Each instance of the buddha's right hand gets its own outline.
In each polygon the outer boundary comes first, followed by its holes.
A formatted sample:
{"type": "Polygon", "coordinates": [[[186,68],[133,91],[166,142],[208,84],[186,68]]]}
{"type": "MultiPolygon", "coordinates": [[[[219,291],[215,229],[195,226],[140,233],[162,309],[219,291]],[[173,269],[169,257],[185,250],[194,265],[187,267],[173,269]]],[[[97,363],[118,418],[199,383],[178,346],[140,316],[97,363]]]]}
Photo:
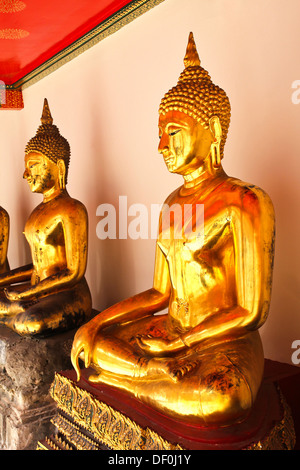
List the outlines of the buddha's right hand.
{"type": "Polygon", "coordinates": [[[79,365],[79,358],[83,361],[86,368],[90,366],[91,360],[91,355],[95,337],[97,333],[91,327],[88,323],[78,329],[75,335],[73,342],[71,353],[71,361],[77,375],[77,381],[81,380],[80,379],[81,373],[79,365]]]}

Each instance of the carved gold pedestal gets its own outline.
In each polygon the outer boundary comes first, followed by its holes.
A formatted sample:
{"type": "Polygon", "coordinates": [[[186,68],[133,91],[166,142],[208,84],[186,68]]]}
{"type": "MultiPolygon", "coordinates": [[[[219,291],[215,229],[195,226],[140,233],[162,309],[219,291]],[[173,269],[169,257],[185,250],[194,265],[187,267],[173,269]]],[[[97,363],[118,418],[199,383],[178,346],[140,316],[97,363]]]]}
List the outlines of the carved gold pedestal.
{"type": "Polygon", "coordinates": [[[57,405],[57,415],[51,420],[56,429],[52,436],[38,442],[37,450],[46,450],[161,450],[165,451],[180,450],[239,450],[243,449],[264,450],[292,450],[295,445],[294,425],[289,406],[277,385],[269,380],[265,380],[252,411],[246,421],[230,427],[212,429],[192,424],[179,423],[168,417],[162,415],[120,392],[104,386],[93,386],[87,382],[88,372],[77,384],[73,370],[56,374],[50,393],[57,405]]]}

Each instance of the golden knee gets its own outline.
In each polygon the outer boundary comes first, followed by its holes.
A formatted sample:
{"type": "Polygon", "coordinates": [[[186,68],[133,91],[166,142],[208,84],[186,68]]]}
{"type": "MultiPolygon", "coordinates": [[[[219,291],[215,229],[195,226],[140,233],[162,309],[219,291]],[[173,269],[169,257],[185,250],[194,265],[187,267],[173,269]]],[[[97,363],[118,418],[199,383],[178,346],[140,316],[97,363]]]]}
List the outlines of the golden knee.
{"type": "Polygon", "coordinates": [[[36,320],[30,320],[24,319],[24,315],[23,314],[21,319],[16,319],[14,322],[13,326],[13,330],[22,336],[29,336],[42,335],[45,329],[45,325],[40,321],[36,320]]]}
{"type": "Polygon", "coordinates": [[[253,402],[251,390],[246,380],[238,373],[231,373],[223,372],[208,375],[205,379],[200,390],[200,403],[203,419],[207,425],[228,425],[244,419],[248,414],[253,402]]]}

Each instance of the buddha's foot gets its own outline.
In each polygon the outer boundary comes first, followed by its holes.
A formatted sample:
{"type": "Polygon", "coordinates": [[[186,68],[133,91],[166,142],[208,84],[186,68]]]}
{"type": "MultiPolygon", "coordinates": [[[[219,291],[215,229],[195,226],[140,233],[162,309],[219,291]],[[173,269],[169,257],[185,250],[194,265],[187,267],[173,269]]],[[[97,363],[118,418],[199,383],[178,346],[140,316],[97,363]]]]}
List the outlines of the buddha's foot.
{"type": "Polygon", "coordinates": [[[199,362],[190,360],[188,358],[176,359],[165,359],[158,359],[156,358],[149,361],[146,373],[141,375],[146,375],[165,374],[173,380],[171,381],[177,382],[194,371],[199,364],[199,362]]]}
{"type": "Polygon", "coordinates": [[[183,377],[187,376],[193,372],[199,364],[199,362],[197,361],[188,361],[185,357],[184,359],[178,360],[174,360],[174,364],[170,364],[170,375],[173,380],[177,382],[178,381],[182,379],[183,377]]]}
{"type": "Polygon", "coordinates": [[[118,383],[120,376],[139,380],[140,379],[154,378],[160,375],[165,375],[170,378],[173,382],[177,382],[188,375],[192,373],[199,364],[197,360],[194,361],[187,357],[178,359],[176,358],[153,358],[151,359],[141,358],[132,370],[132,375],[129,371],[123,372],[117,371],[114,373],[98,368],[94,371],[97,373],[89,375],[89,382],[94,383],[108,383],[111,385],[115,385],[115,381],[118,383]]]}
{"type": "Polygon", "coordinates": [[[101,372],[97,374],[91,374],[88,379],[90,381],[88,382],[96,383],[100,383],[102,382],[101,377],[101,372]]]}

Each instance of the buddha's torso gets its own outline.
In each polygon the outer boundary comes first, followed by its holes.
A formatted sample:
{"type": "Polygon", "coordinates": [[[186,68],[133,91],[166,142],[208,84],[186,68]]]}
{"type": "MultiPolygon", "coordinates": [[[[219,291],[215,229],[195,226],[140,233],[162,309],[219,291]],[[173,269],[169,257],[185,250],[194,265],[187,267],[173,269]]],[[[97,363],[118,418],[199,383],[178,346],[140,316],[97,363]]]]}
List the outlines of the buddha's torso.
{"type": "Polygon", "coordinates": [[[65,239],[63,225],[63,219],[66,208],[66,202],[67,198],[58,197],[48,202],[40,204],[34,209],[26,223],[24,232],[31,249],[33,268],[32,285],[54,274],[67,268],[66,252],[65,247],[65,239]]]}
{"type": "Polygon", "coordinates": [[[169,316],[174,327],[180,331],[185,331],[197,325],[208,316],[221,309],[230,309],[236,305],[236,292],[234,242],[230,221],[230,209],[234,204],[239,204],[241,193],[244,189],[238,185],[233,188],[233,181],[238,181],[227,178],[203,190],[195,188],[183,193],[181,188],[175,191],[166,201],[167,205],[179,204],[182,209],[182,219],[171,224],[170,233],[164,229],[169,224],[169,212],[165,208],[162,212],[162,220],[165,220],[166,225],[160,227],[158,243],[168,263],[171,286],[171,294],[169,306],[169,316]],[[181,231],[181,223],[185,230],[181,231]],[[184,214],[184,207],[188,208],[184,214]],[[192,227],[192,217],[194,226],[192,227]]]}

